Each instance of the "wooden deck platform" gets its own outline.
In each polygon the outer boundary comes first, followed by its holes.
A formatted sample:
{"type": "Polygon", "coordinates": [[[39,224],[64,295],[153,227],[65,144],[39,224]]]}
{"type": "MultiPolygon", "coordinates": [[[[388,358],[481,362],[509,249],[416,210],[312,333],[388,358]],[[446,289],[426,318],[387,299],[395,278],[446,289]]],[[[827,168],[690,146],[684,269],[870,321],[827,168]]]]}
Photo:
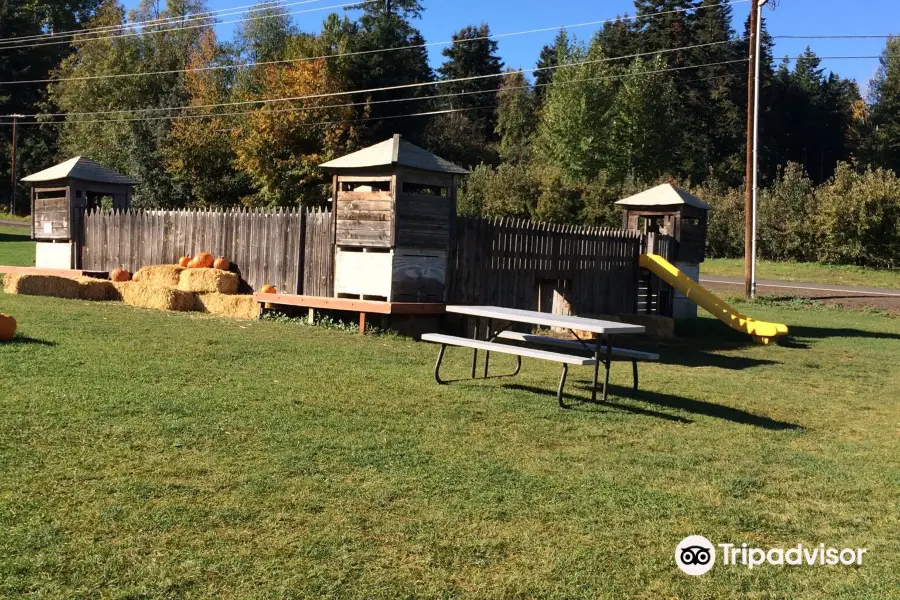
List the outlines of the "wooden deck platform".
{"type": "Polygon", "coordinates": [[[405,315],[440,315],[445,314],[446,305],[441,303],[390,302],[367,300],[314,296],[262,293],[258,292],[253,294],[254,300],[260,304],[261,315],[266,305],[292,306],[306,308],[312,311],[316,309],[355,312],[360,312],[360,334],[365,334],[366,320],[366,314],[405,315]]]}
{"type": "Polygon", "coordinates": [[[90,276],[97,273],[88,271],[71,269],[51,269],[31,267],[14,266],[0,265],[0,274],[6,274],[10,275],[15,274],[30,275],[53,276],[72,278],[83,276],[90,276]]]}

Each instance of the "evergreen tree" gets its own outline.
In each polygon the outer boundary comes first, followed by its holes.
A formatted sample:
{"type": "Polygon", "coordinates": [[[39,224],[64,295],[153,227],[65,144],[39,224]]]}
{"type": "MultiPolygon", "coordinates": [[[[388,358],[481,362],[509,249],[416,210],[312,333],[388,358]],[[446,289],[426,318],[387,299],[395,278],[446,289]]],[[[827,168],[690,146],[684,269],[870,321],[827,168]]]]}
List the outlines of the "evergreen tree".
{"type": "Polygon", "coordinates": [[[500,136],[499,153],[504,162],[525,163],[530,159],[532,139],[537,121],[535,90],[528,84],[522,72],[510,71],[504,76],[498,96],[498,105],[496,133],[500,136]]]}
{"type": "Polygon", "coordinates": [[[490,38],[490,28],[486,23],[478,27],[468,26],[452,36],[453,44],[444,49],[442,53],[447,60],[437,69],[440,79],[449,80],[447,84],[440,86],[441,92],[456,95],[442,100],[448,108],[469,110],[466,116],[474,127],[474,132],[479,138],[476,142],[487,144],[495,141],[497,94],[493,93],[498,89],[503,65],[497,54],[497,42],[490,38]],[[478,78],[467,81],[456,82],[452,80],[476,77],[478,78]]]}
{"type": "MultiPolygon", "coordinates": [[[[0,39],[38,35],[53,31],[73,31],[85,26],[96,13],[101,0],[43,0],[39,2],[13,1],[0,1],[0,39]]],[[[66,44],[47,44],[15,49],[7,48],[0,49],[0,81],[47,79],[72,49],[66,44]]],[[[46,126],[24,125],[17,129],[17,171],[19,177],[49,167],[55,158],[58,140],[58,127],[50,125],[46,126]]],[[[47,110],[47,84],[19,84],[0,87],[0,114],[33,114],[47,110]]],[[[10,155],[12,127],[2,126],[0,132],[0,205],[10,204],[10,155]]],[[[16,208],[21,212],[27,209],[23,186],[19,186],[16,208]]]]}
{"type": "Polygon", "coordinates": [[[557,34],[552,44],[543,46],[540,52],[536,67],[534,74],[535,84],[535,95],[538,105],[542,103],[553,80],[556,69],[554,68],[560,64],[560,58],[568,55],[569,49],[569,38],[567,32],[562,28],[557,34]]]}
{"type": "Polygon", "coordinates": [[[651,181],[668,172],[676,164],[677,153],[671,146],[671,141],[675,136],[673,117],[678,96],[671,76],[665,72],[659,72],[665,64],[664,59],[659,56],[650,62],[639,58],[634,60],[616,95],[607,151],[609,168],[612,175],[620,180],[629,175],[641,181],[651,181]]]}
{"type": "MultiPolygon", "coordinates": [[[[365,53],[355,56],[348,80],[351,89],[368,89],[399,86],[434,81],[434,76],[428,62],[424,39],[419,31],[410,24],[410,19],[420,18],[423,8],[417,0],[391,0],[391,11],[386,12],[383,3],[377,2],[358,6],[364,11],[359,20],[358,34],[354,36],[350,50],[365,53]],[[387,52],[381,51],[389,48],[404,48],[387,52]]],[[[434,90],[426,86],[412,88],[391,90],[352,97],[355,102],[370,100],[388,100],[389,102],[371,105],[367,109],[370,120],[362,133],[362,145],[376,143],[396,132],[413,142],[424,143],[426,120],[419,118],[396,118],[402,115],[422,112],[428,107],[420,101],[401,101],[407,98],[416,98],[434,94],[434,90]]]]}
{"type": "Polygon", "coordinates": [[[877,166],[890,169],[900,174],[900,38],[893,38],[888,41],[882,56],[880,68],[870,84],[871,120],[874,131],[869,147],[869,154],[877,166]]]}

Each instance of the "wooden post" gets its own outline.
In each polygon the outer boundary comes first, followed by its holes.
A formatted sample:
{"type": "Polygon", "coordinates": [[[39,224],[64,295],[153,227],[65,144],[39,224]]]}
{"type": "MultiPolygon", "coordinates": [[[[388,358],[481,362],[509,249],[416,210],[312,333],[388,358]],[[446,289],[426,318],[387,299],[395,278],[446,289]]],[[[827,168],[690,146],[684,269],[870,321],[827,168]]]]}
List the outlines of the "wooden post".
{"type": "Polygon", "coordinates": [[[366,312],[360,312],[359,325],[359,335],[365,335],[366,323],[366,312]]]}

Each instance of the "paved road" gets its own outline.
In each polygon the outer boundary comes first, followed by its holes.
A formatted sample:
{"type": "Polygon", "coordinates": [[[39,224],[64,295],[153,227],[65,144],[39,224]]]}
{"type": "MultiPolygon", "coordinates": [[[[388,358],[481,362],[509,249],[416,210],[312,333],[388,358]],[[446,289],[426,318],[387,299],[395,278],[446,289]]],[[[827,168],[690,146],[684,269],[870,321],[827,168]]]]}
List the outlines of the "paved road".
{"type": "MultiPolygon", "coordinates": [[[[801,282],[769,280],[757,280],[757,289],[764,288],[811,291],[873,296],[900,297],[900,290],[855,286],[847,286],[832,284],[824,284],[801,282]]],[[[736,285],[744,286],[744,278],[709,275],[705,276],[701,274],[700,283],[736,285]]]]}
{"type": "Polygon", "coordinates": [[[5,226],[19,227],[26,228],[30,228],[31,224],[30,221],[23,222],[19,221],[6,220],[0,219],[0,225],[5,226]]]}

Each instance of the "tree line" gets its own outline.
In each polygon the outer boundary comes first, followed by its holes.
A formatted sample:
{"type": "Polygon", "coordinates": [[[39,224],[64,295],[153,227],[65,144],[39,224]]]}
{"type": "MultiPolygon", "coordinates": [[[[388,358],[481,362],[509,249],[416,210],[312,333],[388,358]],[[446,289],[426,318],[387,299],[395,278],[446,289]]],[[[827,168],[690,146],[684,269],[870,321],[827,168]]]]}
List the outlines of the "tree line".
{"type": "MultiPolygon", "coordinates": [[[[50,83],[0,85],[0,114],[43,114],[40,124],[19,126],[19,176],[75,155],[85,155],[137,178],[135,204],[154,207],[323,204],[329,195],[328,180],[316,165],[397,134],[473,171],[462,192],[461,213],[616,226],[621,216],[612,203],[627,194],[671,178],[699,191],[713,206],[710,252],[725,255],[739,253],[737,222],[730,224],[743,183],[748,22],[736,32],[731,7],[716,0],[635,0],[635,17],[612,20],[585,40],[563,29],[524,71],[501,60],[489,24],[474,24],[456,32],[437,69],[430,68],[425,40],[415,23],[428,15],[420,0],[393,0],[388,11],[381,2],[362,4],[347,14],[329,13],[317,31],[298,30],[282,5],[268,2],[255,6],[230,39],[219,39],[203,0],[170,0],[163,11],[155,0],[144,0],[131,12],[115,0],[46,0],[0,5],[0,38],[101,27],[122,27],[126,35],[84,33],[68,43],[0,50],[0,82],[52,78],[50,83]],[[138,24],[162,18],[169,24],[138,24]]],[[[763,22],[761,80],[761,177],[765,210],[797,212],[798,226],[826,227],[820,216],[833,190],[870,185],[893,195],[892,174],[900,170],[900,39],[890,39],[865,99],[856,82],[825,71],[813,50],[778,62],[763,22]],[[786,200],[779,190],[797,184],[814,190],[802,200],[786,200]]],[[[900,194],[872,202],[885,209],[877,226],[885,233],[899,227],[900,194]]],[[[856,261],[867,252],[820,255],[808,250],[771,250],[771,256],[856,261]]],[[[9,181],[9,125],[2,125],[0,176],[9,181]]],[[[3,189],[0,204],[9,204],[9,190],[3,189]]],[[[784,226],[790,219],[778,217],[772,226],[784,226]]]]}

